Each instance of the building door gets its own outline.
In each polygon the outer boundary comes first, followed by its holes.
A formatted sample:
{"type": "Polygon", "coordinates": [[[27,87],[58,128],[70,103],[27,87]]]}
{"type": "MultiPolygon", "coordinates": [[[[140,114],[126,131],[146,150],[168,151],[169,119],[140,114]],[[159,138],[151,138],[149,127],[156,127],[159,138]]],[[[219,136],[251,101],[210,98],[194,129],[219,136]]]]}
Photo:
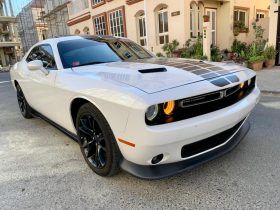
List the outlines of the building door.
{"type": "Polygon", "coordinates": [[[217,35],[216,28],[217,30],[217,10],[215,9],[206,9],[206,14],[209,16],[210,22],[212,26],[212,43],[210,44],[216,45],[217,35]]]}

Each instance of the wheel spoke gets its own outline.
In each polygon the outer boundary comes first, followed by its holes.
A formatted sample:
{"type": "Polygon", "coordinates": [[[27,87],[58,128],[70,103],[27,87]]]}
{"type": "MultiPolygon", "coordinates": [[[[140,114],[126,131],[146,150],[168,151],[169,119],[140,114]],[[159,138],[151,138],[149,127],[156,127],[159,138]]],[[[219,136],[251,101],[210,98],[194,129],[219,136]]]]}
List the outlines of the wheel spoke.
{"type": "Polygon", "coordinates": [[[91,158],[94,154],[95,155],[94,151],[96,150],[93,148],[94,147],[89,145],[87,148],[88,150],[87,158],[91,158]]]}
{"type": "Polygon", "coordinates": [[[100,161],[99,158],[98,145],[96,145],[95,158],[96,164],[98,168],[99,166],[100,161]]]}
{"type": "Polygon", "coordinates": [[[99,144],[98,151],[98,158],[100,165],[101,163],[102,168],[105,164],[106,163],[104,158],[102,154],[105,154],[106,148],[105,150],[103,149],[102,148],[101,144],[100,146],[99,144]],[[103,152],[101,151],[103,150],[103,152]]]}
{"type": "Polygon", "coordinates": [[[90,137],[92,137],[94,133],[93,134],[93,130],[90,129],[86,123],[87,122],[83,119],[80,120],[80,125],[79,130],[84,134],[90,137]]]}
{"type": "Polygon", "coordinates": [[[88,142],[86,138],[86,137],[81,138],[83,139],[82,146],[83,148],[87,148],[88,146],[88,142]]]}

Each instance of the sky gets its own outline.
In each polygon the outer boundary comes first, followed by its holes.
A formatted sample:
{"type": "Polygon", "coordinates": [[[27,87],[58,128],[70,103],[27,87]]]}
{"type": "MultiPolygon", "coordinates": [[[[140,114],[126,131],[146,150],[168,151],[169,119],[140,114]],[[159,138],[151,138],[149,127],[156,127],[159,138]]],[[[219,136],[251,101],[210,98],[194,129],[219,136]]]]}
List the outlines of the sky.
{"type": "MultiPolygon", "coordinates": [[[[28,4],[31,0],[11,0],[14,13],[15,16],[19,13],[24,6],[28,4]]],[[[9,7],[8,0],[6,0],[7,6],[9,11],[9,7]]]]}

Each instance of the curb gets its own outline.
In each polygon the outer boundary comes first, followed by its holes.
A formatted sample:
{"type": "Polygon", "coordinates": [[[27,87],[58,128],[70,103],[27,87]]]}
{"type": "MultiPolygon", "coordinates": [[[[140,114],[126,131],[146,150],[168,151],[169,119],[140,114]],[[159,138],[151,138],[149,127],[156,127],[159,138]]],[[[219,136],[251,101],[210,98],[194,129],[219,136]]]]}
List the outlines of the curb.
{"type": "Polygon", "coordinates": [[[0,73],[6,73],[10,71],[9,69],[7,70],[0,70],[0,73]]]}
{"type": "Polygon", "coordinates": [[[279,95],[280,97],[280,91],[275,91],[271,90],[273,91],[269,90],[261,90],[261,93],[265,95],[277,95],[278,96],[279,95]]]}

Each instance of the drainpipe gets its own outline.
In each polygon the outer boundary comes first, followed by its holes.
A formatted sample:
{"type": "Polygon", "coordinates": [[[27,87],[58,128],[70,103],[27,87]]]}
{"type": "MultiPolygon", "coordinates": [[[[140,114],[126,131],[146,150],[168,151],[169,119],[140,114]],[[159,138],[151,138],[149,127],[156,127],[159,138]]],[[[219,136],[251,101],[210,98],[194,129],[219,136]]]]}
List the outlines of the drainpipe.
{"type": "Polygon", "coordinates": [[[149,40],[148,25],[148,20],[147,15],[148,17],[147,12],[148,11],[147,8],[148,10],[147,4],[147,0],[144,0],[144,7],[145,19],[145,23],[146,37],[146,47],[149,51],[150,50],[149,47],[149,40]]]}

